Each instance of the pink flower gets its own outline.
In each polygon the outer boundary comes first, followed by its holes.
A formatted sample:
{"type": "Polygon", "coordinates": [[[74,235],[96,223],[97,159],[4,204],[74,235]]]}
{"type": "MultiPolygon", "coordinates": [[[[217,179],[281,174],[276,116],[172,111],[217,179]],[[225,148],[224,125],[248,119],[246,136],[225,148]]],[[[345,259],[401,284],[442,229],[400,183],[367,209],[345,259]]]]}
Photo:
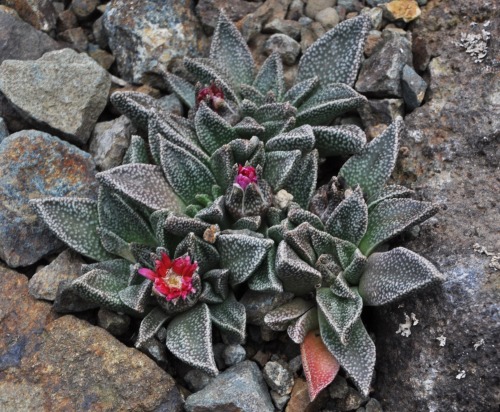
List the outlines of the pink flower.
{"type": "Polygon", "coordinates": [[[222,90],[213,83],[210,86],[202,88],[197,94],[196,98],[196,102],[199,104],[201,101],[205,101],[212,109],[217,110],[223,106],[224,102],[224,94],[222,90]]]}
{"type": "Polygon", "coordinates": [[[189,256],[180,257],[172,261],[166,253],[161,253],[161,260],[155,260],[155,271],[148,268],[139,268],[138,273],[154,282],[154,290],[159,294],[165,296],[166,300],[170,301],[181,297],[185,299],[189,293],[195,293],[196,291],[192,284],[192,277],[198,266],[196,262],[192,263],[189,256]]]}
{"type": "Polygon", "coordinates": [[[250,166],[244,166],[238,165],[238,173],[235,179],[235,183],[238,184],[244,191],[249,184],[258,182],[257,181],[257,177],[256,172],[254,167],[250,166]]]}

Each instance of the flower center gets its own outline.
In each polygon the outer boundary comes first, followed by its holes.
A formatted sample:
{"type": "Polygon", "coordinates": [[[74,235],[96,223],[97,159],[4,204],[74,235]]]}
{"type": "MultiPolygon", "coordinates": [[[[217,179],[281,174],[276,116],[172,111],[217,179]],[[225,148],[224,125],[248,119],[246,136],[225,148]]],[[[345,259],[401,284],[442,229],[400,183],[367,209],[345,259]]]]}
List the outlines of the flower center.
{"type": "Polygon", "coordinates": [[[165,285],[170,288],[177,289],[182,289],[183,283],[183,276],[176,273],[171,269],[167,272],[167,274],[162,279],[165,285]]]}
{"type": "Polygon", "coordinates": [[[198,104],[202,101],[205,101],[210,107],[216,111],[221,108],[224,104],[224,94],[221,88],[217,87],[213,82],[211,85],[203,88],[197,93],[196,100],[198,104]]]}

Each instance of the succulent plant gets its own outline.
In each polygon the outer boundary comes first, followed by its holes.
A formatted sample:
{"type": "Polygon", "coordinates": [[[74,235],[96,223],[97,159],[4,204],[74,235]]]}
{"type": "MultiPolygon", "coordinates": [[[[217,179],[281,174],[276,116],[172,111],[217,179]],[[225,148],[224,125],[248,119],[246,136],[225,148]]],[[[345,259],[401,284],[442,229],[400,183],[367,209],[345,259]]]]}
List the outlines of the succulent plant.
{"type": "Polygon", "coordinates": [[[283,284],[285,291],[293,292],[297,297],[266,314],[265,322],[272,329],[281,331],[286,330],[293,341],[300,344],[305,373],[309,384],[309,392],[312,399],[333,380],[339,368],[337,363],[344,368],[362,393],[368,394],[375,363],[375,347],[361,320],[362,306],[375,306],[389,303],[442,278],[436,268],[422,257],[402,247],[383,252],[380,246],[395,236],[435,214],[438,209],[435,205],[407,198],[412,192],[404,187],[385,185],[395,165],[402,122],[400,118],[365,147],[362,152],[350,158],[340,169],[339,176],[317,191],[310,208],[317,214],[289,207],[287,219],[280,223],[281,237],[276,256],[276,274],[283,284]]]}
{"type": "Polygon", "coordinates": [[[287,330],[291,338],[300,345],[311,398],[334,379],[341,365],[364,394],[368,391],[375,361],[375,348],[360,319],[363,306],[388,303],[439,278],[438,272],[428,261],[403,248],[381,251],[382,243],[437,212],[432,204],[408,199],[412,192],[401,186],[385,185],[395,165],[402,120],[398,120],[380,136],[367,144],[364,132],[354,125],[331,126],[333,119],[360,106],[366,99],[352,89],[359,67],[365,37],[370,26],[369,17],[361,16],[342,22],[312,45],[300,60],[296,84],[285,92],[282,62],[277,54],[272,54],[258,71],[243,37],[225,15],[221,13],[208,59],[184,59],[185,69],[199,81],[194,85],[172,73],[165,73],[166,82],[190,110],[187,119],[166,112],[154,98],[135,92],[114,92],[110,101],[134,122],[146,137],[134,136],[121,166],[99,173],[99,199],[53,198],[32,201],[36,210],[52,231],[71,248],[98,262],[83,266],[83,273],[70,287],[84,298],[106,308],[142,319],[135,346],[144,349],[166,324],[166,347],[178,358],[209,373],[217,374],[212,347],[212,325],[217,327],[226,341],[242,343],[245,338],[246,309],[236,299],[245,289],[273,293],[292,292],[296,297],[265,315],[267,325],[276,330],[287,330]],[[351,156],[329,184],[317,188],[318,169],[323,158],[335,155],[351,156]]]}

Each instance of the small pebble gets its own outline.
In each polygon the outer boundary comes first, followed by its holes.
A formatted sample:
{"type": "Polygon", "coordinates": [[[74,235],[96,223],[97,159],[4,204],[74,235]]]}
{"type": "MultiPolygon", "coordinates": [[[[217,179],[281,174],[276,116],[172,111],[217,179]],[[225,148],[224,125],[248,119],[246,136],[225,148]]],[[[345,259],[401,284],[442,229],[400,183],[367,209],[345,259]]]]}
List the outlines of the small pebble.
{"type": "Polygon", "coordinates": [[[226,366],[232,366],[245,360],[246,358],[246,352],[244,348],[240,345],[229,345],[225,347],[225,348],[222,354],[226,366]]]}
{"type": "Polygon", "coordinates": [[[208,374],[198,369],[193,369],[186,373],[184,377],[189,389],[193,392],[196,392],[202,389],[208,385],[212,379],[208,374]]]}
{"type": "Polygon", "coordinates": [[[290,394],[294,383],[293,374],[282,362],[270,361],[265,366],[263,370],[263,375],[264,379],[270,388],[278,393],[279,395],[284,396],[290,394]]]}

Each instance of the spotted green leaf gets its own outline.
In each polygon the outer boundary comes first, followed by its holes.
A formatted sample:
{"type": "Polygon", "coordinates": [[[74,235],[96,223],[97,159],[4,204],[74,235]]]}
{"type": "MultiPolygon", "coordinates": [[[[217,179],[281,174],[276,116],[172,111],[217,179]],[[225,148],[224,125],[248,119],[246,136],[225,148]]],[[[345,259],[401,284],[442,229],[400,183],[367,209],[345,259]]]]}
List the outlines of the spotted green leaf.
{"type": "Polygon", "coordinates": [[[141,322],[139,329],[138,335],[135,344],[135,348],[142,349],[147,341],[154,337],[159,330],[163,325],[169,318],[169,317],[160,307],[156,307],[148,313],[141,322]]]}
{"type": "Polygon", "coordinates": [[[141,137],[136,135],[132,135],[130,144],[125,154],[123,159],[122,164],[139,163],[143,163],[147,164],[150,163],[149,160],[148,153],[145,141],[141,137]]]}
{"type": "Polygon", "coordinates": [[[252,85],[264,95],[270,92],[279,100],[283,94],[285,86],[284,84],[283,65],[279,53],[273,52],[266,60],[259,71],[252,85]]]}
{"type": "Polygon", "coordinates": [[[197,111],[195,117],[195,124],[197,135],[201,145],[210,155],[212,154],[223,145],[237,138],[236,133],[230,124],[215,112],[208,107],[203,101],[197,111]]]}
{"type": "Polygon", "coordinates": [[[292,180],[293,176],[290,175],[296,168],[301,158],[301,152],[298,150],[293,150],[291,151],[279,151],[266,153],[266,163],[264,169],[264,178],[271,186],[275,193],[283,188],[288,178],[292,180]]]}
{"type": "Polygon", "coordinates": [[[366,136],[362,129],[354,125],[342,125],[340,126],[315,126],[312,128],[316,142],[315,146],[318,150],[321,156],[327,157],[328,156],[349,155],[359,153],[366,144],[366,136]]]}
{"type": "Polygon", "coordinates": [[[271,311],[264,316],[264,321],[267,326],[273,330],[278,331],[283,331],[287,329],[291,322],[300,317],[314,306],[314,302],[305,300],[299,297],[296,297],[290,301],[271,311]]]}
{"type": "Polygon", "coordinates": [[[232,343],[243,343],[245,339],[246,317],[246,312],[245,308],[241,303],[237,302],[232,294],[220,304],[209,305],[210,315],[212,321],[228,339],[232,343]]]}
{"type": "Polygon", "coordinates": [[[318,311],[316,307],[313,307],[288,326],[287,331],[289,336],[295,343],[300,344],[304,341],[305,338],[308,333],[315,330],[319,328],[318,315],[318,311]]]}
{"type": "Polygon", "coordinates": [[[316,187],[318,172],[319,155],[317,150],[313,150],[313,151],[303,156],[295,166],[293,171],[289,175],[285,184],[283,185],[285,190],[292,194],[294,202],[298,203],[302,208],[307,209],[310,201],[315,191],[316,187]]]}
{"type": "Polygon", "coordinates": [[[304,125],[289,132],[278,135],[268,140],[265,146],[268,151],[282,151],[299,150],[303,153],[308,153],[314,148],[315,142],[314,133],[310,125],[304,125]]]}
{"type": "Polygon", "coordinates": [[[279,293],[283,292],[283,287],[281,282],[277,276],[275,268],[276,251],[275,246],[269,250],[266,258],[248,281],[248,287],[252,290],[262,292],[270,292],[279,293]]]}
{"type": "Polygon", "coordinates": [[[195,88],[190,83],[183,79],[171,73],[165,72],[163,76],[167,84],[171,90],[178,96],[180,100],[190,108],[195,106],[195,88]]]}

